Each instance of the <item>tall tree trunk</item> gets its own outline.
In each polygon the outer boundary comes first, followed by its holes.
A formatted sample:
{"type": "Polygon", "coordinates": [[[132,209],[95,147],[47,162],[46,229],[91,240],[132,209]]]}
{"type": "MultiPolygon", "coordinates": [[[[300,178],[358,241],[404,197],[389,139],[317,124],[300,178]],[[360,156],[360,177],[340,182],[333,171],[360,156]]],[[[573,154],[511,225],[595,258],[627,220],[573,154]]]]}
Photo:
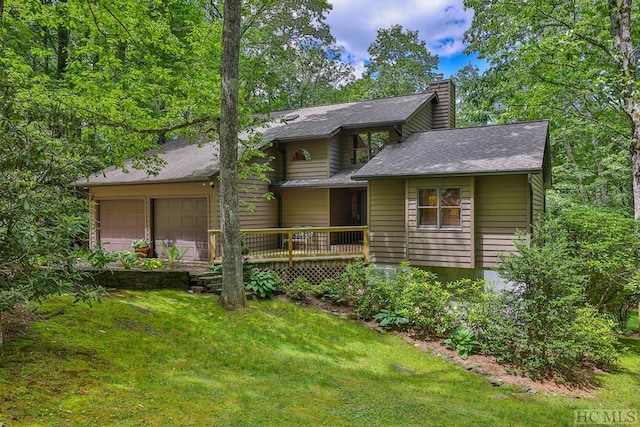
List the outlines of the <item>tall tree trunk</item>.
{"type": "Polygon", "coordinates": [[[0,0],[0,24],[2,21],[4,9],[4,0],[0,0]]]}
{"type": "Polygon", "coordinates": [[[246,305],[243,281],[242,256],[239,216],[238,179],[238,86],[240,38],[241,24],[241,0],[224,0],[223,47],[221,73],[221,86],[222,94],[220,136],[220,161],[221,175],[220,205],[223,254],[222,262],[223,270],[223,277],[221,303],[228,310],[240,309],[246,305]]]}
{"type": "Polygon", "coordinates": [[[634,209],[634,217],[636,221],[640,221],[640,101],[637,97],[637,75],[638,59],[634,47],[632,37],[632,0],[608,0],[608,9],[610,21],[610,32],[612,36],[616,57],[622,72],[621,80],[619,82],[623,93],[629,94],[625,97],[625,111],[631,122],[631,135],[632,139],[631,150],[631,158],[633,185],[634,209]]]}

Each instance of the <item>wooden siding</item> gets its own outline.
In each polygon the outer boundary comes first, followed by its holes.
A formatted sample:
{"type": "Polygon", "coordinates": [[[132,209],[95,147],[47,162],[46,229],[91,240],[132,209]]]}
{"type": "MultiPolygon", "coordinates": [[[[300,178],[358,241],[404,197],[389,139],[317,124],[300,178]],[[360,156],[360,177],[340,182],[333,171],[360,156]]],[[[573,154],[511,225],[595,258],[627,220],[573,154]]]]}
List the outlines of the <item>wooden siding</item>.
{"type": "Polygon", "coordinates": [[[286,144],[287,180],[297,179],[320,178],[329,177],[329,155],[328,151],[329,139],[318,140],[298,142],[291,142],[286,144]],[[307,150],[311,156],[311,160],[300,160],[296,161],[292,160],[295,153],[302,148],[307,150]]]}
{"type": "Polygon", "coordinates": [[[266,158],[258,160],[269,161],[269,164],[273,170],[266,173],[267,176],[273,183],[281,181],[283,177],[283,156],[281,152],[277,148],[272,146],[265,150],[266,158]]]}
{"type": "Polygon", "coordinates": [[[243,179],[240,183],[240,220],[241,228],[245,229],[268,228],[278,227],[278,202],[275,200],[270,200],[265,197],[265,194],[269,193],[268,183],[262,180],[253,179],[243,179]]]}
{"type": "Polygon", "coordinates": [[[423,131],[432,130],[433,100],[424,105],[409,118],[405,124],[402,129],[402,134],[403,139],[416,132],[423,131]]]}
{"type": "Polygon", "coordinates": [[[545,197],[544,180],[542,174],[533,174],[531,184],[532,193],[533,209],[533,224],[535,224],[537,220],[539,215],[545,211],[545,197]]]}
{"type": "Polygon", "coordinates": [[[285,189],[281,191],[283,227],[308,226],[329,227],[330,212],[329,205],[330,202],[329,189],[285,189]]]}
{"type": "Polygon", "coordinates": [[[511,175],[507,176],[481,177],[476,178],[476,260],[479,267],[492,268],[499,265],[498,253],[507,252],[514,249],[513,240],[515,236],[516,230],[526,231],[529,219],[528,206],[529,197],[527,175],[511,175]]]}
{"type": "Polygon", "coordinates": [[[347,142],[347,136],[340,134],[331,138],[329,142],[329,170],[330,176],[335,174],[341,169],[345,167],[344,164],[349,162],[348,155],[346,148],[347,142]]]}
{"type": "Polygon", "coordinates": [[[470,268],[474,268],[473,249],[473,195],[472,178],[435,178],[433,179],[413,179],[408,181],[407,191],[408,221],[408,259],[412,264],[420,266],[470,268]],[[418,228],[417,211],[417,204],[418,190],[422,188],[437,188],[456,187],[461,188],[462,203],[461,220],[461,229],[430,229],[418,228]]]}
{"type": "Polygon", "coordinates": [[[368,187],[369,197],[369,209],[370,257],[371,261],[382,263],[398,263],[406,260],[405,205],[405,180],[386,180],[382,181],[371,180],[368,187]]]}
{"type": "Polygon", "coordinates": [[[438,97],[438,102],[435,103],[433,110],[433,118],[432,123],[433,129],[444,129],[455,128],[456,124],[455,99],[455,88],[452,81],[448,80],[441,80],[439,81],[435,81],[429,84],[429,89],[437,93],[438,97]]]}

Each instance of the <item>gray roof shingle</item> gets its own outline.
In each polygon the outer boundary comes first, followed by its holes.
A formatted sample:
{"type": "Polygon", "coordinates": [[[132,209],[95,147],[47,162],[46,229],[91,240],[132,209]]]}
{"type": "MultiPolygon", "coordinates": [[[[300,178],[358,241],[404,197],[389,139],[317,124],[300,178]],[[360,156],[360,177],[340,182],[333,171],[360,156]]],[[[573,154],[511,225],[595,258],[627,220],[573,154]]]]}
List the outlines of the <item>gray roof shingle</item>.
{"type": "Polygon", "coordinates": [[[279,141],[323,138],[331,136],[343,128],[352,128],[365,127],[373,125],[390,125],[403,123],[423,105],[435,97],[435,92],[420,94],[329,105],[274,112],[271,117],[280,120],[289,115],[298,115],[296,119],[286,122],[280,121],[263,131],[263,138],[267,141],[279,141]]]}
{"type": "Polygon", "coordinates": [[[388,146],[353,175],[353,179],[360,180],[397,177],[505,173],[542,171],[544,167],[547,143],[548,121],[534,122],[419,132],[412,134],[402,142],[388,146]]]}
{"type": "MultiPolygon", "coordinates": [[[[261,129],[263,141],[305,140],[329,137],[343,128],[366,127],[370,125],[390,125],[403,123],[423,105],[436,97],[434,92],[429,93],[321,106],[274,112],[270,115],[274,120],[270,127],[265,126],[261,129]],[[297,115],[296,119],[284,123],[283,118],[290,115],[297,115]]],[[[214,142],[207,142],[204,138],[196,139],[183,138],[170,141],[162,145],[161,159],[166,163],[157,175],[150,175],[144,170],[133,168],[130,160],[124,163],[128,173],[117,167],[110,167],[85,179],[76,181],[71,185],[80,186],[170,182],[204,181],[219,172],[218,145],[214,142]],[[205,145],[200,148],[199,143],[205,145]]],[[[241,138],[248,137],[244,133],[241,138]]]]}
{"type": "Polygon", "coordinates": [[[283,188],[309,188],[318,187],[327,188],[362,187],[367,185],[365,183],[352,180],[352,176],[358,169],[347,168],[339,171],[330,177],[322,178],[294,179],[288,180],[274,185],[274,187],[283,188]]]}
{"type": "MultiPolygon", "coordinates": [[[[181,182],[208,181],[211,177],[219,172],[218,145],[203,138],[182,138],[167,142],[161,146],[162,152],[158,155],[165,163],[157,175],[149,175],[145,169],[136,169],[132,167],[132,161],[128,160],[125,164],[126,172],[117,167],[109,167],[98,173],[87,178],[76,181],[72,185],[79,186],[92,185],[90,186],[124,184],[137,184],[167,182],[181,182]]],[[[150,150],[147,154],[151,156],[153,154],[150,150]]]]}

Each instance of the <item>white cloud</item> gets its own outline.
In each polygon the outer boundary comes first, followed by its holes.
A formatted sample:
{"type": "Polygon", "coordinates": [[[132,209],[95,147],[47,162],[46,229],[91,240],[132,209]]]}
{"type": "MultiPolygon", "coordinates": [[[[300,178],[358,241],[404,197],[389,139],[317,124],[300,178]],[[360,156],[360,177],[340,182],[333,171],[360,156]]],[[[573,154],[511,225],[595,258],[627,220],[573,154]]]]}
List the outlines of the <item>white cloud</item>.
{"type": "Polygon", "coordinates": [[[328,16],[327,20],[338,43],[350,57],[357,70],[362,70],[368,57],[367,48],[375,40],[378,29],[400,24],[407,30],[418,30],[420,38],[425,41],[430,52],[441,57],[449,57],[460,54],[464,48],[463,41],[464,32],[470,27],[474,11],[464,9],[462,0],[331,0],[333,9],[328,16]]]}

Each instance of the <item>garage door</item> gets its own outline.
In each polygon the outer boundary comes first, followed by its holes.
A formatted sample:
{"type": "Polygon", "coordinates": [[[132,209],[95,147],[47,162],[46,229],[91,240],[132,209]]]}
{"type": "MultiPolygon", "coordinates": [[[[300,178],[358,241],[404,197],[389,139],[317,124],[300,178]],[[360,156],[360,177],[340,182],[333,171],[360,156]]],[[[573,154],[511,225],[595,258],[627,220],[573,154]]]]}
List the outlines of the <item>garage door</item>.
{"type": "Polygon", "coordinates": [[[100,241],[105,251],[112,251],[131,250],[131,244],[132,240],[143,238],[145,234],[145,204],[143,199],[129,199],[125,200],[102,200],[98,202],[98,233],[100,241]]]}
{"type": "Polygon", "coordinates": [[[187,261],[208,261],[208,211],[206,198],[178,198],[174,199],[154,199],[154,236],[156,252],[161,256],[162,252],[160,243],[170,246],[176,243],[183,248],[189,248],[183,259],[187,261]]]}

